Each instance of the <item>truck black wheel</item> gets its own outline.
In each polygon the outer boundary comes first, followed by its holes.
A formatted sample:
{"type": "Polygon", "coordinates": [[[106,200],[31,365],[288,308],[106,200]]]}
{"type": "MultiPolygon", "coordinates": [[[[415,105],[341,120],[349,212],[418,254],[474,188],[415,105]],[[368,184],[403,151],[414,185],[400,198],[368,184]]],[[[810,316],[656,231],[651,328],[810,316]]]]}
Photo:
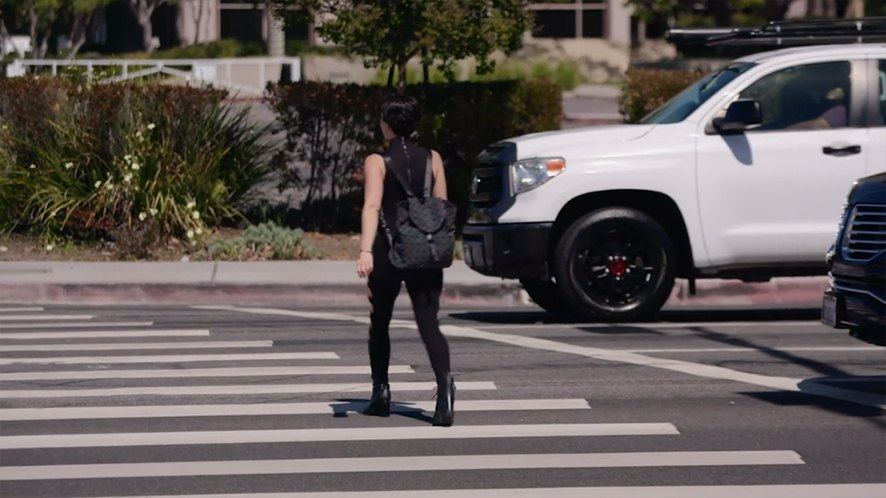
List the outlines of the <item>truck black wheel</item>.
{"type": "Polygon", "coordinates": [[[580,318],[616,321],[628,321],[646,318],[658,311],[668,298],[674,283],[676,271],[676,256],[674,246],[664,229],[653,219],[644,213],[630,208],[604,208],[590,213],[580,218],[569,227],[558,242],[553,263],[557,284],[564,299],[580,318]]]}
{"type": "Polygon", "coordinates": [[[572,314],[570,306],[564,301],[560,290],[556,283],[550,280],[532,279],[521,279],[522,286],[534,303],[550,313],[561,317],[565,317],[572,314]]]}

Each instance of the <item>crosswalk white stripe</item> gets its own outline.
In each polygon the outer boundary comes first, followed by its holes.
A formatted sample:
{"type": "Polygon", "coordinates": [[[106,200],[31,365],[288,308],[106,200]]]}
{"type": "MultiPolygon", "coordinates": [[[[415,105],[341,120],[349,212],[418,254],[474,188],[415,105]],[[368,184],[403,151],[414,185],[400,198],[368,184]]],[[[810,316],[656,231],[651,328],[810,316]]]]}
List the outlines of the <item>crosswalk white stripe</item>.
{"type": "Polygon", "coordinates": [[[8,315],[0,314],[0,321],[48,321],[71,320],[91,320],[95,317],[92,315],[8,315]]]}
{"type": "Polygon", "coordinates": [[[43,358],[31,357],[12,358],[6,357],[0,359],[0,365],[23,364],[118,364],[143,363],[211,362],[226,361],[267,360],[339,359],[337,354],[330,352],[290,352],[286,353],[227,354],[179,355],[139,355],[117,356],[65,357],[47,357],[43,358]]]}
{"type": "Polygon", "coordinates": [[[886,495],[886,484],[794,484],[790,485],[734,485],[712,486],[649,486],[627,487],[574,487],[552,488],[488,488],[476,489],[380,491],[256,493],[242,494],[207,494],[117,497],[124,498],[329,498],[412,498],[418,496],[425,498],[499,498],[505,496],[513,498],[651,498],[782,498],[792,496],[807,498],[828,498],[841,497],[864,498],[880,498],[886,495]]]}
{"type": "MultiPolygon", "coordinates": [[[[227,404],[221,405],[165,405],[143,406],[76,407],[0,409],[0,421],[75,420],[121,418],[158,418],[238,416],[298,415],[360,412],[368,402],[308,402],[300,403],[227,404]]],[[[586,399],[502,399],[500,400],[459,400],[458,411],[463,412],[563,410],[591,409],[586,399]]],[[[392,403],[391,412],[404,413],[423,411],[429,412],[435,409],[435,401],[402,401],[392,403]]]]}
{"type": "Polygon", "coordinates": [[[456,426],[442,430],[434,426],[404,427],[290,429],[166,432],[55,434],[0,436],[0,450],[20,449],[119,447],[193,445],[274,443],[354,441],[389,441],[494,438],[527,438],[667,435],[678,435],[679,431],[671,423],[593,423],[589,424],[539,424],[456,426]]]}
{"type": "MultiPolygon", "coordinates": [[[[480,325],[475,328],[482,330],[511,330],[545,328],[557,327],[566,328],[600,329],[631,328],[678,329],[688,329],[698,327],[728,327],[745,328],[774,327],[798,327],[802,326],[811,327],[819,327],[823,325],[817,319],[807,321],[780,321],[766,322],[744,321],[680,322],[642,322],[620,323],[616,322],[602,323],[597,322],[579,323],[539,323],[496,325],[480,325]]],[[[193,307],[200,309],[201,307],[193,307]]]]}
{"type": "MultiPolygon", "coordinates": [[[[781,465],[803,465],[803,459],[794,451],[685,451],[687,452],[540,454],[515,454],[424,456],[357,458],[332,458],[310,459],[171,462],[64,465],[15,466],[0,468],[0,480],[42,480],[194,476],[380,472],[459,470],[547,469],[556,468],[672,467],[697,466],[781,465]]],[[[438,432],[447,432],[452,429],[433,428],[438,432]]]]}
{"type": "MultiPolygon", "coordinates": [[[[192,396],[237,395],[287,394],[367,392],[371,389],[371,384],[359,383],[327,383],[325,384],[254,384],[232,385],[174,386],[136,387],[90,389],[37,390],[33,389],[9,390],[0,391],[0,399],[71,398],[86,397],[135,396],[192,396]]],[[[390,384],[393,391],[424,391],[436,388],[436,382],[402,382],[390,384]]],[[[468,382],[464,381],[457,384],[460,391],[473,390],[496,390],[494,382],[468,382]]]]}
{"type": "Polygon", "coordinates": [[[6,308],[0,307],[0,313],[21,313],[40,312],[45,311],[43,307],[16,307],[6,308]]]}
{"type": "Polygon", "coordinates": [[[182,342],[148,343],[123,342],[109,343],[87,343],[14,345],[0,344],[0,352],[33,352],[56,351],[106,351],[184,349],[230,349],[267,348],[273,346],[273,340],[260,340],[258,341],[222,341],[182,342]]]}
{"type": "MultiPolygon", "coordinates": [[[[231,367],[188,369],[163,369],[76,371],[52,371],[0,373],[0,381],[68,380],[125,379],[150,378],[191,378],[236,377],[307,375],[344,375],[371,374],[370,366],[304,366],[282,367],[245,367],[241,368],[231,367]]],[[[409,365],[391,365],[388,373],[395,374],[415,373],[409,365]]]]}
{"type": "Polygon", "coordinates": [[[37,323],[15,324],[4,324],[0,323],[0,329],[44,329],[48,328],[52,329],[65,328],[79,328],[124,327],[144,327],[151,326],[155,323],[151,321],[143,321],[139,322],[84,322],[62,323],[37,323]]]}
{"type": "Polygon", "coordinates": [[[133,338],[156,337],[194,337],[199,336],[203,337],[211,335],[209,330],[187,329],[170,329],[168,330],[118,330],[54,332],[12,332],[0,333],[0,339],[19,340],[53,339],[94,338],[133,338]]]}

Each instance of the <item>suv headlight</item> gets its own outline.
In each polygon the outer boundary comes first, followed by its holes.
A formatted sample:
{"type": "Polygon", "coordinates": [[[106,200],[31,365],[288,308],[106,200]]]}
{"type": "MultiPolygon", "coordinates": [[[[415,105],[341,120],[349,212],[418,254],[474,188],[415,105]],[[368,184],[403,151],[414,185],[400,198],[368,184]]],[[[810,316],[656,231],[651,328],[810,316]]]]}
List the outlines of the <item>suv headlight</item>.
{"type": "Polygon", "coordinates": [[[533,158],[520,160],[510,166],[510,173],[512,192],[515,195],[535,188],[543,184],[554,177],[566,170],[565,159],[557,157],[550,158],[533,158]]]}

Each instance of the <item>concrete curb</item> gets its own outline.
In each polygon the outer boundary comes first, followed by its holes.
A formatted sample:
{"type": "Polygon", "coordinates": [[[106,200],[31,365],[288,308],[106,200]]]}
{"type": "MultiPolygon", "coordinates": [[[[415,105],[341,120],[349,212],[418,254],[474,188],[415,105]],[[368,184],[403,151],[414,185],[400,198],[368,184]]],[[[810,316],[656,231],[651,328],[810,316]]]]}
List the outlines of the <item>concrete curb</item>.
{"type": "MultiPolygon", "coordinates": [[[[238,304],[288,306],[362,306],[367,304],[367,290],[363,282],[352,284],[277,284],[147,283],[125,284],[71,283],[34,283],[0,284],[0,303],[124,304],[238,304]]],[[[689,295],[687,282],[678,280],[666,307],[723,307],[762,306],[816,308],[820,306],[823,293],[827,286],[827,280],[822,277],[792,279],[778,279],[765,283],[744,284],[740,282],[716,280],[698,282],[698,293],[694,297],[689,295]]],[[[532,302],[516,281],[502,281],[492,284],[446,283],[441,302],[444,306],[477,308],[530,306],[532,302]]],[[[407,299],[405,290],[400,299],[407,299]]]]}

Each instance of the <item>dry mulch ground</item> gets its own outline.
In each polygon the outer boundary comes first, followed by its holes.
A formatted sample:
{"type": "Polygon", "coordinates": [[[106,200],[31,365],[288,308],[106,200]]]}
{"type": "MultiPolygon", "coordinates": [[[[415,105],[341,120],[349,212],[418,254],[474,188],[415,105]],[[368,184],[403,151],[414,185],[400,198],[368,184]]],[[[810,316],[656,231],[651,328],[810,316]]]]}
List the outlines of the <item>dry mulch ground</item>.
{"type": "MultiPolygon", "coordinates": [[[[117,261],[123,259],[111,247],[98,244],[75,244],[70,242],[58,244],[49,251],[39,237],[19,234],[0,234],[0,261],[117,261]]],[[[333,260],[347,260],[356,259],[359,252],[359,234],[326,234],[314,232],[305,232],[305,240],[322,253],[322,259],[333,260]]],[[[207,259],[205,253],[190,250],[183,244],[174,244],[155,252],[151,259],[159,261],[178,261],[185,257],[191,260],[207,259]]],[[[214,235],[221,237],[234,237],[239,233],[235,230],[224,230],[214,235]]]]}

